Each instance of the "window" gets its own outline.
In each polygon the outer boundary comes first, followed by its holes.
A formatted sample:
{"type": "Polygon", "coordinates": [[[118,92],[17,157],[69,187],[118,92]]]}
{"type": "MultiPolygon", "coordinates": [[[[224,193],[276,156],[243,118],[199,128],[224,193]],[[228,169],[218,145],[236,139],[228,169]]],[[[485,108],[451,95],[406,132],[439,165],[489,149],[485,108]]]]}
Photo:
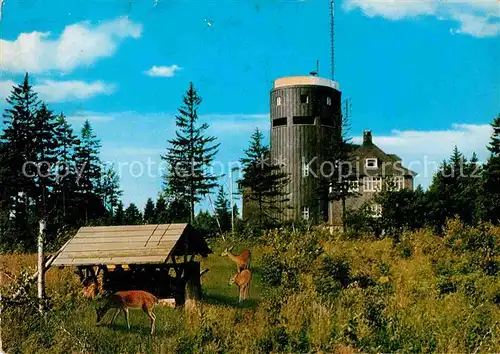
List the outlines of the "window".
{"type": "Polygon", "coordinates": [[[276,99],[276,104],[277,106],[281,106],[282,100],[281,96],[278,96],[276,99]]]}
{"type": "Polygon", "coordinates": [[[359,180],[354,180],[356,181],[349,181],[349,192],[359,192],[359,180]]]}
{"type": "Polygon", "coordinates": [[[377,159],[375,158],[368,158],[367,157],[365,166],[368,168],[377,168],[378,166],[377,159]]]}
{"type": "Polygon", "coordinates": [[[379,204],[373,204],[370,206],[371,216],[375,218],[378,218],[382,217],[382,206],[379,204]]]}
{"type": "Polygon", "coordinates": [[[326,105],[331,106],[332,102],[331,98],[332,97],[328,96],[326,98],[326,105]]]}
{"type": "Polygon", "coordinates": [[[293,124],[306,124],[313,125],[314,123],[314,117],[310,116],[294,116],[293,119],[293,124]]]}
{"type": "Polygon", "coordinates": [[[304,206],[303,209],[302,214],[302,218],[305,220],[309,220],[310,212],[309,213],[309,208],[308,206],[304,206]]]}
{"type": "Polygon", "coordinates": [[[320,119],[321,125],[325,126],[329,126],[333,127],[334,126],[334,122],[332,117],[321,117],[320,119]]]}
{"type": "Polygon", "coordinates": [[[395,191],[399,191],[405,188],[404,179],[404,177],[402,176],[397,176],[392,178],[392,189],[393,187],[395,191]]]}
{"type": "Polygon", "coordinates": [[[309,103],[309,96],[305,94],[301,94],[300,97],[300,101],[301,103],[305,103],[305,104],[309,103]]]}
{"type": "Polygon", "coordinates": [[[305,177],[309,176],[310,172],[309,165],[305,162],[303,162],[302,165],[302,176],[305,177]]]}
{"type": "Polygon", "coordinates": [[[287,117],[281,117],[283,118],[279,118],[273,119],[272,125],[274,126],[272,127],[283,126],[287,125],[287,117]]]}
{"type": "Polygon", "coordinates": [[[380,177],[364,177],[363,180],[364,191],[367,192],[376,192],[381,190],[382,188],[382,178],[380,177]]]}

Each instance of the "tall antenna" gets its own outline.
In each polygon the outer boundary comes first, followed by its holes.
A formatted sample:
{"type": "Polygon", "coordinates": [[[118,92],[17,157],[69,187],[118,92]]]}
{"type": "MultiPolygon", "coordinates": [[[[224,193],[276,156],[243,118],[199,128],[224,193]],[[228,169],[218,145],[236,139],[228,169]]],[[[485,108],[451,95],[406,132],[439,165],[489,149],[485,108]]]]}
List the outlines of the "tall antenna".
{"type": "Polygon", "coordinates": [[[330,4],[331,16],[330,20],[331,30],[330,35],[331,33],[331,79],[334,80],[335,69],[334,58],[334,36],[335,32],[334,25],[334,12],[335,0],[331,0],[330,4]]]}

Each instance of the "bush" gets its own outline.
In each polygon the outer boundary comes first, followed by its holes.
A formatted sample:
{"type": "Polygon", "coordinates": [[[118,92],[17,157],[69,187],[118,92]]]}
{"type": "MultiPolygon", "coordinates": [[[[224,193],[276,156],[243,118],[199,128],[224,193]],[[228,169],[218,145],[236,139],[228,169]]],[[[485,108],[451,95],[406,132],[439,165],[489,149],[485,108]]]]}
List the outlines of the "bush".
{"type": "Polygon", "coordinates": [[[261,264],[261,279],[264,284],[270,286],[277,286],[281,285],[282,279],[283,268],[283,264],[277,258],[271,254],[266,254],[262,257],[261,264]]]}
{"type": "Polygon", "coordinates": [[[350,268],[349,264],[346,260],[333,257],[326,257],[321,260],[321,263],[315,274],[315,283],[318,294],[324,298],[336,297],[340,292],[342,288],[347,286],[350,281],[350,268]]]}

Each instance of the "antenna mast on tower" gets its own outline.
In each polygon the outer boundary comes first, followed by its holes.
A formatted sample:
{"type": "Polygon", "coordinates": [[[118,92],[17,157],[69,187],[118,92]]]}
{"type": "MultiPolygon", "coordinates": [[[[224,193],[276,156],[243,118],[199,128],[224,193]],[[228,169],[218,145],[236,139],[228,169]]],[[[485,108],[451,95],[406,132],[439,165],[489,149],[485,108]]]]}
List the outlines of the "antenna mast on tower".
{"type": "Polygon", "coordinates": [[[334,30],[335,32],[334,25],[334,9],[335,1],[331,0],[330,4],[331,16],[330,20],[331,30],[331,75],[331,79],[334,80],[335,69],[334,58],[334,30]]]}

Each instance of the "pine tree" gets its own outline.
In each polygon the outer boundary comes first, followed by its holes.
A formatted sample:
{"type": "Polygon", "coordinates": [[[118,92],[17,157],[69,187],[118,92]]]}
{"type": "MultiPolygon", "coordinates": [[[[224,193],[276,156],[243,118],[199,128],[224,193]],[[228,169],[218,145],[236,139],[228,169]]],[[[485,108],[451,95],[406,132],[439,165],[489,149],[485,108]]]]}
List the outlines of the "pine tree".
{"type": "Polygon", "coordinates": [[[124,220],[126,225],[137,225],[142,224],[142,216],[139,210],[135,204],[131,203],[124,213],[124,220]]]}
{"type": "Polygon", "coordinates": [[[208,124],[198,124],[198,109],[202,101],[200,96],[197,93],[192,83],[191,84],[183,99],[183,105],[178,109],[179,113],[176,117],[176,123],[177,129],[175,138],[169,141],[170,146],[166,155],[161,158],[168,162],[170,172],[165,178],[165,182],[173,195],[175,195],[178,202],[188,201],[190,208],[190,221],[194,222],[194,205],[201,200],[201,196],[208,194],[212,188],[216,186],[216,182],[217,177],[211,176],[205,168],[210,165],[218,149],[219,144],[213,143],[217,138],[205,136],[205,133],[208,128],[208,124]]]}
{"type": "Polygon", "coordinates": [[[155,206],[153,201],[152,198],[148,198],[145,206],[144,213],[144,222],[148,224],[152,224],[155,223],[155,206]]]}
{"type": "Polygon", "coordinates": [[[113,217],[113,224],[116,225],[124,225],[125,223],[125,213],[123,203],[120,201],[119,201],[117,206],[116,211],[113,217]]]}
{"type": "Polygon", "coordinates": [[[119,181],[119,177],[111,166],[104,169],[101,178],[100,182],[98,186],[98,191],[100,195],[104,205],[104,206],[112,218],[115,210],[118,205],[119,199],[124,191],[120,190],[119,181]]]}
{"type": "Polygon", "coordinates": [[[35,158],[33,148],[33,124],[37,112],[40,106],[40,102],[36,93],[29,83],[29,77],[27,73],[22,84],[13,87],[10,95],[6,100],[11,107],[6,109],[3,115],[4,119],[3,123],[5,127],[0,137],[0,141],[6,144],[6,152],[3,160],[8,162],[9,168],[4,170],[4,180],[9,187],[12,188],[12,193],[16,210],[23,210],[25,214],[28,212],[29,202],[28,196],[33,194],[34,185],[33,178],[28,176],[36,174],[36,167],[32,164],[25,164],[28,162],[33,162],[35,158]]]}
{"type": "Polygon", "coordinates": [[[9,219],[9,228],[16,246],[21,249],[25,247],[30,248],[35,245],[35,228],[32,207],[34,203],[30,196],[36,195],[35,190],[34,178],[29,176],[36,176],[36,167],[33,163],[36,159],[33,144],[35,140],[33,125],[40,103],[37,96],[29,82],[29,77],[27,73],[22,84],[14,86],[9,96],[6,100],[10,107],[6,108],[3,114],[3,122],[4,128],[0,137],[0,142],[2,146],[2,168],[0,168],[2,188],[3,209],[3,215],[9,219]]]}
{"type": "Polygon", "coordinates": [[[167,222],[167,204],[165,199],[163,195],[159,195],[158,200],[157,198],[156,204],[154,210],[154,223],[161,224],[163,224],[167,222]]]}
{"type": "Polygon", "coordinates": [[[55,199],[52,194],[56,181],[56,177],[53,169],[57,161],[57,151],[58,145],[56,133],[57,122],[52,112],[42,103],[35,115],[33,126],[33,152],[34,162],[38,167],[38,171],[34,178],[34,188],[31,197],[35,201],[37,208],[37,212],[40,217],[45,217],[48,212],[52,210],[52,206],[55,206],[55,199]]]}
{"type": "Polygon", "coordinates": [[[218,232],[219,228],[216,220],[214,216],[207,211],[202,210],[196,215],[194,225],[195,229],[207,238],[211,238],[216,236],[218,232]]]}
{"type": "Polygon", "coordinates": [[[500,113],[493,121],[491,124],[493,131],[488,149],[491,153],[484,168],[483,181],[484,210],[485,218],[497,224],[500,224],[500,113]]]}
{"type": "Polygon", "coordinates": [[[189,203],[184,200],[173,198],[169,198],[167,195],[166,221],[169,223],[186,223],[190,221],[190,207],[189,203]]]}
{"type": "Polygon", "coordinates": [[[263,144],[263,135],[257,128],[251,137],[249,148],[245,152],[245,156],[239,160],[243,166],[243,177],[240,181],[240,186],[242,190],[244,202],[256,205],[256,215],[253,216],[258,220],[260,228],[266,225],[265,223],[273,222],[277,220],[283,210],[283,205],[289,200],[285,189],[289,181],[288,175],[282,172],[280,167],[271,161],[269,148],[263,144]]]}
{"type": "Polygon", "coordinates": [[[85,121],[81,134],[81,144],[76,147],[75,161],[77,174],[77,180],[79,204],[83,214],[85,223],[92,219],[96,219],[102,216],[105,211],[104,206],[99,197],[99,182],[101,178],[101,169],[99,155],[100,145],[100,141],[94,133],[89,121],[85,121]]]}
{"type": "Polygon", "coordinates": [[[231,230],[231,212],[230,203],[226,196],[223,186],[220,186],[218,194],[214,204],[215,204],[215,213],[219,221],[222,232],[226,232],[231,230]]]}
{"type": "Polygon", "coordinates": [[[470,161],[466,159],[456,146],[455,146],[452,154],[448,161],[444,161],[434,176],[428,192],[429,210],[430,223],[436,228],[436,231],[441,232],[446,220],[458,216],[465,223],[471,225],[477,222],[478,208],[477,202],[480,196],[480,179],[473,176],[478,172],[478,168],[477,158],[474,153],[470,161]]]}
{"type": "Polygon", "coordinates": [[[240,215],[238,206],[235,203],[233,206],[233,214],[235,219],[239,218],[239,214],[240,215]]]}
{"type": "Polygon", "coordinates": [[[56,182],[55,186],[56,206],[56,212],[61,224],[75,224],[78,218],[76,214],[78,210],[75,206],[76,201],[76,194],[78,190],[76,170],[74,164],[76,149],[80,143],[80,141],[73,131],[72,127],[67,121],[62,112],[57,118],[57,126],[55,130],[58,148],[57,153],[58,169],[55,176],[56,182]]]}

